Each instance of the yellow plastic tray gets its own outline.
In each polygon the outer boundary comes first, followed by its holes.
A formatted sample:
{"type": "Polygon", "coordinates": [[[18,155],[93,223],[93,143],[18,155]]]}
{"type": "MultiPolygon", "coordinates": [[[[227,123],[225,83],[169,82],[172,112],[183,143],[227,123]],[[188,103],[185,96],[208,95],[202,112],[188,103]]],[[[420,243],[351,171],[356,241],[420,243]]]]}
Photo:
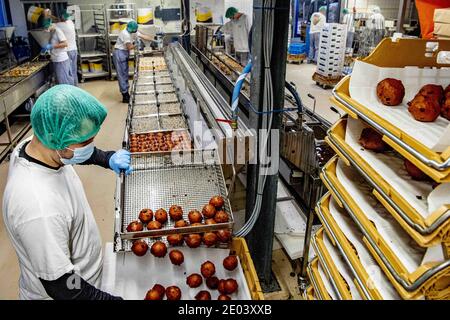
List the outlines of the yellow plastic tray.
{"type": "Polygon", "coordinates": [[[312,285],[314,287],[314,291],[317,299],[320,300],[332,300],[331,296],[329,294],[326,289],[322,279],[319,273],[318,268],[319,261],[317,257],[316,256],[309,264],[307,270],[308,275],[312,285]]]}
{"type": "Polygon", "coordinates": [[[316,300],[315,296],[314,287],[311,285],[307,287],[303,295],[304,300],[310,300],[308,301],[316,300]]]}
{"type": "MultiPolygon", "coordinates": [[[[450,159],[450,145],[443,153],[438,153],[426,147],[421,143],[402,131],[393,124],[388,122],[351,98],[349,91],[350,76],[346,76],[334,89],[332,102],[347,112],[351,117],[356,118],[373,121],[383,129],[394,136],[392,139],[385,135],[382,138],[397,151],[438,182],[450,181],[450,167],[442,170],[435,169],[418,160],[415,156],[400,145],[399,141],[404,143],[415,150],[426,158],[441,164],[450,159]],[[342,98],[343,102],[337,101],[342,98]]],[[[426,57],[425,54],[426,43],[431,40],[413,39],[400,39],[393,43],[390,38],[385,38],[368,57],[361,61],[381,67],[394,67],[399,68],[408,66],[427,67],[441,67],[446,66],[437,64],[436,57],[439,51],[450,51],[450,41],[446,40],[434,40],[430,42],[439,42],[439,47],[432,57],[426,57]]]]}
{"type": "MultiPolygon", "coordinates": [[[[425,219],[398,193],[396,189],[392,187],[358,154],[346,143],[345,138],[346,133],[347,119],[342,118],[332,127],[328,133],[328,137],[324,138],[327,142],[347,165],[352,165],[366,173],[376,186],[405,214],[410,218],[413,223],[424,228],[428,228],[442,216],[450,211],[450,204],[442,206],[431,215],[425,219]]],[[[420,246],[426,247],[433,246],[442,242],[450,242],[450,219],[447,219],[443,222],[432,232],[428,234],[422,234],[417,229],[412,226],[385,200],[380,192],[374,189],[374,195],[379,200],[402,227],[420,246]]]]}
{"type": "MultiPolygon", "coordinates": [[[[353,300],[349,287],[345,280],[342,276],[338,270],[329,253],[326,247],[323,239],[324,233],[323,227],[317,231],[313,237],[313,246],[316,252],[320,262],[322,266],[326,267],[326,269],[330,272],[329,276],[331,277],[330,281],[334,283],[339,293],[343,300],[353,300]]],[[[356,281],[353,279],[354,283],[356,281]]]]}
{"type": "Polygon", "coordinates": [[[231,246],[231,252],[239,256],[242,268],[243,268],[244,276],[247,282],[250,292],[251,296],[253,300],[264,300],[264,295],[262,291],[258,277],[251,257],[249,252],[248,247],[244,238],[240,238],[234,237],[231,246]]]}
{"type": "Polygon", "coordinates": [[[321,200],[316,208],[316,212],[324,227],[330,239],[335,245],[339,246],[345,255],[359,279],[355,279],[355,284],[363,298],[374,300],[384,300],[381,294],[377,289],[372,286],[367,285],[371,283],[369,275],[361,263],[357,253],[347,238],[338,226],[331,214],[329,210],[329,206],[331,198],[331,194],[327,193],[321,200]],[[336,236],[336,241],[333,240],[336,236]]]}
{"type": "MultiPolygon", "coordinates": [[[[429,273],[433,274],[415,290],[408,291],[392,274],[386,267],[381,266],[389,279],[401,296],[405,299],[410,299],[415,298],[420,294],[416,291],[422,291],[424,296],[429,291],[427,288],[442,288],[446,286],[450,286],[450,265],[441,271],[433,273],[432,269],[444,265],[444,263],[428,263],[421,266],[418,269],[411,273],[407,270],[395,254],[390,248],[369,219],[364,214],[355,202],[342,186],[337,178],[335,173],[336,159],[334,158],[327,165],[326,173],[328,180],[324,179],[324,175],[321,176],[326,183],[328,188],[338,191],[332,193],[333,198],[337,199],[340,206],[344,201],[347,206],[345,208],[359,226],[363,228],[362,232],[365,234],[364,241],[366,245],[369,243],[368,238],[372,239],[390,265],[392,269],[401,279],[406,285],[411,286],[422,277],[429,273]],[[334,167],[334,172],[330,169],[334,167]]],[[[380,265],[380,255],[374,256],[373,245],[369,249],[376,259],[380,265]]]]}

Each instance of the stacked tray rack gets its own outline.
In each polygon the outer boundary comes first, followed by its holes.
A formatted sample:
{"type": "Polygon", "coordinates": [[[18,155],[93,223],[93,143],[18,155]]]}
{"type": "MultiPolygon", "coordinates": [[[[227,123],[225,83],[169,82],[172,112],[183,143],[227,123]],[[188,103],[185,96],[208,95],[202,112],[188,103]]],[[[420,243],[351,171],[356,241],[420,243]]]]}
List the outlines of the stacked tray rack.
{"type": "MultiPolygon", "coordinates": [[[[117,181],[116,192],[116,203],[114,251],[130,251],[133,239],[142,239],[149,244],[156,240],[167,242],[166,235],[175,234],[187,234],[209,232],[226,229],[232,229],[234,222],[220,161],[216,150],[191,150],[190,136],[171,76],[171,72],[167,68],[163,58],[158,57],[158,67],[150,71],[147,66],[144,71],[140,71],[140,59],[151,59],[151,57],[137,57],[137,61],[134,80],[132,86],[132,95],[129,108],[123,142],[124,147],[130,149],[132,136],[141,134],[182,133],[189,141],[189,146],[176,150],[144,152],[131,152],[131,158],[133,171],[129,176],[121,175],[117,181]],[[192,210],[200,210],[208,203],[210,198],[218,194],[223,197],[225,202],[222,208],[228,215],[228,222],[209,225],[203,225],[175,228],[173,221],[169,218],[162,229],[154,230],[145,229],[140,232],[127,232],[126,228],[131,221],[137,220],[140,210],[147,208],[154,210],[162,207],[168,212],[171,205],[180,205],[183,210],[183,219],[188,221],[188,213],[192,210]],[[176,96],[171,103],[176,104],[177,110],[173,113],[163,113],[164,104],[159,103],[158,96],[168,92],[176,96]],[[157,119],[157,129],[145,131],[135,131],[135,121],[141,119],[157,119]],[[147,104],[149,113],[135,116],[135,112],[144,104],[136,103],[136,98],[140,95],[154,95],[156,100],[150,100],[147,104]],[[178,127],[167,129],[161,126],[164,122],[164,117],[173,115],[180,116],[183,120],[183,128],[178,127]],[[150,88],[139,88],[144,85],[150,88]]],[[[224,243],[218,242],[216,246],[223,247],[229,247],[229,242],[224,243]]]]}
{"type": "MultiPolygon", "coordinates": [[[[397,128],[394,123],[389,123],[380,115],[373,112],[350,97],[350,80],[347,76],[334,88],[332,101],[348,113],[329,130],[326,141],[337,153],[322,170],[321,178],[329,191],[317,205],[316,212],[324,227],[312,237],[312,244],[317,254],[318,263],[324,270],[338,299],[449,299],[450,292],[450,146],[440,153],[432,151],[397,128]],[[383,135],[383,140],[394,149],[379,155],[358,145],[361,130],[371,126],[383,135]],[[403,168],[404,157],[433,179],[435,183],[412,180],[403,168]],[[351,285],[332,256],[334,248],[338,251],[351,272],[351,285]]],[[[430,67],[442,67],[436,63],[436,51],[432,58],[425,56],[426,41],[401,39],[397,43],[386,38],[364,62],[381,67],[394,67],[401,68],[407,66],[430,67]],[[386,53],[396,51],[396,56],[385,62],[386,53]]],[[[311,272],[315,298],[324,297],[323,288],[317,285],[317,273],[311,272]]],[[[450,50],[450,42],[438,41],[440,50],[450,50]]],[[[308,270],[315,270],[312,261],[308,270]]]]}

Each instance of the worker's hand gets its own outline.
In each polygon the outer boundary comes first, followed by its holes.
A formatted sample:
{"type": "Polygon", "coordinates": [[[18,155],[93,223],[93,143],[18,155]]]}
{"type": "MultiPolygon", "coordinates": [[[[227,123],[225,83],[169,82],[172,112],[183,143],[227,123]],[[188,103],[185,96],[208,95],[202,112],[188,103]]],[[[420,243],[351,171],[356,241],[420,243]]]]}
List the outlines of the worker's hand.
{"type": "Polygon", "coordinates": [[[45,45],[42,49],[42,50],[40,51],[45,52],[52,50],[53,48],[52,44],[48,43],[50,44],[45,45]]]}
{"type": "Polygon", "coordinates": [[[109,161],[109,165],[112,170],[117,174],[120,174],[120,170],[124,170],[126,175],[128,175],[132,172],[130,152],[122,149],[118,151],[112,155],[109,161]]]}

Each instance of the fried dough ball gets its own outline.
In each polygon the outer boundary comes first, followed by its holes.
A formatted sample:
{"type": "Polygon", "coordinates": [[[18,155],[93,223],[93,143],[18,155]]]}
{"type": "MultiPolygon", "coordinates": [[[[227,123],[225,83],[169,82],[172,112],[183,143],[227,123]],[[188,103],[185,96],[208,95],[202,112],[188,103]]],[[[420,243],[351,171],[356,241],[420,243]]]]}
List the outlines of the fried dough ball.
{"type": "Polygon", "coordinates": [[[161,223],[161,224],[165,223],[168,219],[167,211],[162,208],[161,208],[157,210],[154,215],[155,216],[155,220],[161,223]]]}
{"type": "Polygon", "coordinates": [[[186,284],[191,288],[196,288],[200,286],[203,282],[203,279],[200,274],[195,273],[190,275],[189,275],[186,280],[186,284]]]}
{"type": "Polygon", "coordinates": [[[375,130],[371,128],[364,128],[361,133],[361,135],[359,139],[359,143],[366,149],[376,152],[384,152],[390,149],[389,145],[382,140],[382,135],[375,130]]]}
{"type": "Polygon", "coordinates": [[[447,119],[448,120],[450,120],[450,91],[448,97],[448,98],[444,101],[441,107],[441,116],[447,119]]]}
{"type": "Polygon", "coordinates": [[[386,78],[378,83],[376,90],[377,96],[381,103],[387,106],[395,106],[401,104],[405,94],[405,89],[401,81],[396,79],[390,78],[386,78]]]}
{"type": "Polygon", "coordinates": [[[181,207],[177,205],[172,205],[169,210],[169,215],[173,220],[177,221],[181,219],[182,219],[183,215],[183,211],[181,207]]]}
{"type": "Polygon", "coordinates": [[[423,86],[418,93],[418,95],[420,95],[424,96],[428,98],[433,98],[440,102],[443,99],[444,95],[444,90],[442,86],[440,85],[430,84],[426,84],[428,85],[423,86]]]}
{"type": "Polygon", "coordinates": [[[435,99],[420,95],[416,95],[416,97],[411,101],[407,104],[409,105],[408,110],[414,118],[415,120],[423,122],[434,122],[441,112],[441,108],[439,102],[435,99]]]}
{"type": "Polygon", "coordinates": [[[427,175],[420,169],[407,159],[404,159],[404,163],[405,167],[406,170],[413,180],[422,181],[429,181],[432,179],[427,175]]]}
{"type": "Polygon", "coordinates": [[[153,220],[153,211],[150,209],[142,209],[139,214],[139,220],[144,224],[146,224],[153,220]]]}
{"type": "Polygon", "coordinates": [[[138,256],[142,256],[145,255],[148,249],[148,245],[145,241],[141,240],[135,240],[132,245],[131,249],[134,254],[138,256]]]}

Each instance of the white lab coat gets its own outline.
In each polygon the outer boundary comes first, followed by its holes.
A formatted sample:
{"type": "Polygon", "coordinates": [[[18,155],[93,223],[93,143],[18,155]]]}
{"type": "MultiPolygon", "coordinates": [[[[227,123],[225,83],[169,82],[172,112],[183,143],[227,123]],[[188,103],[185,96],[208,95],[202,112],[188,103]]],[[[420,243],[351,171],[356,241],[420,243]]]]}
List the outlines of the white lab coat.
{"type": "Polygon", "coordinates": [[[373,13],[368,20],[368,28],[374,30],[384,30],[385,28],[385,20],[384,16],[380,13],[373,13]]]}
{"type": "Polygon", "coordinates": [[[233,19],[223,25],[221,29],[225,34],[229,34],[232,36],[235,50],[237,52],[241,52],[245,53],[250,51],[248,44],[250,28],[248,18],[246,14],[242,14],[237,20],[233,19]]]}
{"type": "Polygon", "coordinates": [[[5,189],[3,203],[3,219],[19,261],[20,272],[19,289],[19,299],[50,299],[38,278],[51,281],[59,278],[66,273],[74,271],[92,285],[99,287],[101,282],[102,264],[102,244],[99,232],[80,180],[73,167],[68,165],[55,170],[19,157],[19,151],[28,140],[18,145],[12,153],[9,168],[7,184],[5,189]]]}
{"type": "Polygon", "coordinates": [[[314,12],[316,13],[313,13],[310,20],[311,22],[310,26],[310,30],[309,32],[310,34],[315,33],[320,33],[326,23],[326,16],[319,12],[314,12]],[[317,17],[318,21],[315,25],[313,22],[317,17]]]}
{"type": "MultiPolygon", "coordinates": [[[[67,52],[67,47],[63,47],[65,48],[53,48],[50,53],[51,55],[51,61],[54,62],[62,62],[69,59],[67,52]]],[[[50,40],[51,45],[54,46],[60,43],[60,42],[67,41],[67,39],[63,31],[57,26],[56,26],[54,31],[52,31],[52,34],[50,40]]]]}
{"type": "Polygon", "coordinates": [[[115,49],[124,50],[128,50],[127,45],[127,44],[132,43],[134,42],[136,38],[136,34],[132,34],[130,33],[125,29],[119,33],[116,43],[114,47],[115,49]]]}
{"type": "Polygon", "coordinates": [[[56,25],[64,34],[66,38],[68,46],[67,47],[67,51],[72,51],[77,50],[75,25],[72,20],[67,20],[63,22],[58,22],[56,25]]]}

